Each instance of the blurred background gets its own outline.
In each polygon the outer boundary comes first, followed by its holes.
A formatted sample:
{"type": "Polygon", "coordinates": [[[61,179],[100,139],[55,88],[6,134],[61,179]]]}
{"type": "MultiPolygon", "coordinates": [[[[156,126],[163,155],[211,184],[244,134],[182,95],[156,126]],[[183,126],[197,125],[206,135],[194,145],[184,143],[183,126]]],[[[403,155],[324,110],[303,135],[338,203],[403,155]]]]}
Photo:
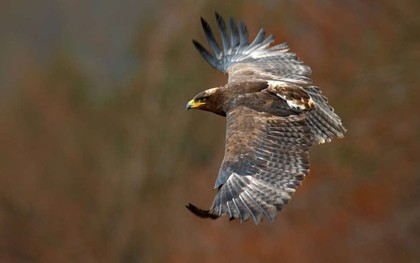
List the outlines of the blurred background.
{"type": "Polygon", "coordinates": [[[420,255],[420,113],[419,107],[420,87],[420,4],[413,0],[355,1],[311,0],[289,1],[231,1],[223,4],[205,0],[151,1],[128,0],[116,1],[15,1],[5,0],[0,6],[0,262],[357,262],[418,262],[420,255]],[[223,155],[225,119],[208,113],[185,111],[185,103],[201,90],[226,83],[227,77],[213,69],[202,59],[191,43],[192,37],[207,45],[198,19],[202,16],[215,26],[214,11],[245,21],[252,37],[262,27],[276,35],[276,43],[288,41],[292,50],[313,69],[312,79],[324,92],[348,129],[345,139],[311,148],[311,173],[272,225],[266,221],[261,224],[230,222],[224,217],[214,221],[197,218],[184,207],[189,201],[203,208],[210,207],[215,193],[212,189],[223,155]]]}

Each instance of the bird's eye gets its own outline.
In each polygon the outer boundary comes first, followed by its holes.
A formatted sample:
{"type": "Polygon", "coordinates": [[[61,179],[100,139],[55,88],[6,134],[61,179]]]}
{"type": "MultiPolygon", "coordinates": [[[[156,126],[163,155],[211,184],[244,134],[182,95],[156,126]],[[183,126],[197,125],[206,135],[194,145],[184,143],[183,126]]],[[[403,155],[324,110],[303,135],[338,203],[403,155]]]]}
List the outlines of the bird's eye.
{"type": "Polygon", "coordinates": [[[208,99],[204,97],[200,98],[198,98],[197,101],[200,102],[204,102],[208,99]]]}

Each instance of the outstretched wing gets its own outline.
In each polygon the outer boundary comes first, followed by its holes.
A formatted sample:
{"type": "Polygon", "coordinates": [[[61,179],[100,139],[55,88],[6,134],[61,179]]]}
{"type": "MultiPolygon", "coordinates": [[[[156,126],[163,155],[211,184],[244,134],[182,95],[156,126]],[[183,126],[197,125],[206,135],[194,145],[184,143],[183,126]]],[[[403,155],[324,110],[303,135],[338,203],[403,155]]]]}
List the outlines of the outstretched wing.
{"type": "Polygon", "coordinates": [[[237,218],[242,222],[251,217],[257,224],[264,216],[271,221],[275,220],[276,211],[281,209],[291,199],[291,195],[309,172],[309,148],[311,144],[311,131],[304,120],[304,114],[296,115],[296,111],[291,111],[289,116],[277,116],[240,106],[227,114],[227,132],[224,159],[215,186],[219,190],[209,211],[201,210],[191,205],[188,207],[196,214],[203,217],[216,218],[225,214],[229,215],[231,219],[237,218]]]}
{"type": "Polygon", "coordinates": [[[328,105],[326,97],[322,95],[321,90],[315,86],[308,86],[311,82],[309,76],[311,72],[310,67],[305,65],[297,58],[296,54],[290,52],[286,43],[270,46],[274,39],[273,34],[265,38],[265,29],[261,29],[254,40],[250,44],[246,25],[241,22],[239,28],[234,20],[230,17],[229,24],[229,32],[222,17],[216,13],[216,18],[222,46],[220,47],[208,23],[203,18],[201,20],[204,31],[213,53],[212,54],[196,41],[193,41],[195,46],[207,62],[218,70],[229,74],[229,82],[230,86],[235,86],[235,83],[261,81],[269,81],[272,92],[276,94],[283,99],[291,103],[303,101],[307,101],[307,96],[310,96],[313,105],[309,105],[307,117],[308,124],[312,130],[314,143],[319,144],[326,142],[330,142],[334,137],[343,137],[346,130],[342,124],[340,118],[334,112],[333,108],[328,105]],[[302,94],[304,97],[288,97],[292,94],[302,94]]]}
{"type": "Polygon", "coordinates": [[[229,83],[236,82],[241,82],[257,80],[275,80],[298,84],[309,84],[311,81],[309,77],[311,70],[298,59],[295,53],[288,52],[289,49],[287,43],[284,43],[269,47],[274,40],[274,36],[270,35],[265,39],[265,29],[260,29],[255,39],[250,44],[247,28],[245,24],[241,22],[239,28],[234,20],[230,17],[229,24],[229,33],[225,23],[222,17],[216,13],[216,18],[222,46],[220,47],[208,23],[202,18],[201,20],[204,31],[213,53],[208,52],[198,41],[193,40],[194,45],[206,61],[218,70],[229,74],[229,83]]]}

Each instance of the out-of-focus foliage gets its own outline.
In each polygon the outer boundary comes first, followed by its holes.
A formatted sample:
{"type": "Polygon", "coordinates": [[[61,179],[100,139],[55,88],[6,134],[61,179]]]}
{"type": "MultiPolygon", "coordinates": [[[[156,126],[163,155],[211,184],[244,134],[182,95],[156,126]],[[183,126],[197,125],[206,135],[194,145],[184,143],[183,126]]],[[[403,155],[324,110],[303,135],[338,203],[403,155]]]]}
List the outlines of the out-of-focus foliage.
{"type": "Polygon", "coordinates": [[[414,1],[331,1],[231,1],[224,5],[206,1],[60,1],[45,0],[41,1],[3,1],[0,5],[0,170],[0,262],[342,262],[416,262],[420,257],[420,120],[418,102],[420,95],[420,33],[419,5],[414,1]],[[210,206],[214,194],[211,190],[223,153],[225,119],[201,112],[185,112],[185,103],[199,91],[226,82],[226,77],[207,66],[191,45],[191,37],[204,41],[199,22],[200,15],[211,21],[216,10],[222,14],[246,21],[253,36],[261,25],[277,36],[277,43],[286,41],[313,70],[314,83],[321,86],[349,130],[346,139],[312,148],[311,173],[273,225],[265,222],[258,226],[248,223],[228,222],[227,218],[211,221],[197,219],[183,207],[188,202],[210,206]]]}

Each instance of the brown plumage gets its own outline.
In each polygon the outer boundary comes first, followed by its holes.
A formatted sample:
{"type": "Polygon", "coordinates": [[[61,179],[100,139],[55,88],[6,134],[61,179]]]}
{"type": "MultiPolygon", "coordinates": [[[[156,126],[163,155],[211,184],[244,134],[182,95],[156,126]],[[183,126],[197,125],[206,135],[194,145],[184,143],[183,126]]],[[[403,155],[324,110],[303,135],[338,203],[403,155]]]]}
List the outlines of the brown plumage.
{"type": "Polygon", "coordinates": [[[343,137],[346,131],[340,119],[329,105],[318,87],[310,85],[310,68],[302,63],[294,53],[288,52],[287,44],[269,46],[275,38],[271,35],[264,39],[265,32],[262,28],[253,42],[249,44],[247,28],[241,21],[239,28],[232,17],[229,22],[229,32],[221,16],[215,13],[222,44],[220,48],[206,20],[202,19],[202,25],[213,54],[209,52],[198,42],[192,41],[204,59],[217,69],[229,75],[228,84],[203,91],[188,102],[187,109],[197,109],[209,111],[227,118],[225,154],[214,188],[218,191],[210,210],[203,210],[191,204],[186,207],[197,216],[215,219],[227,213],[232,220],[236,218],[243,222],[251,217],[258,224],[264,216],[271,221],[275,220],[276,212],[289,202],[291,196],[309,172],[309,146],[331,141],[334,137],[343,137]]]}

